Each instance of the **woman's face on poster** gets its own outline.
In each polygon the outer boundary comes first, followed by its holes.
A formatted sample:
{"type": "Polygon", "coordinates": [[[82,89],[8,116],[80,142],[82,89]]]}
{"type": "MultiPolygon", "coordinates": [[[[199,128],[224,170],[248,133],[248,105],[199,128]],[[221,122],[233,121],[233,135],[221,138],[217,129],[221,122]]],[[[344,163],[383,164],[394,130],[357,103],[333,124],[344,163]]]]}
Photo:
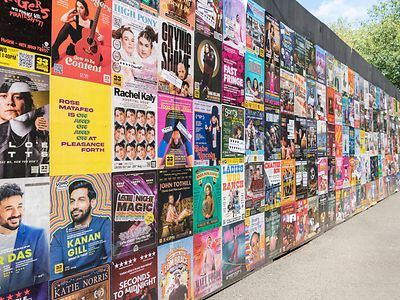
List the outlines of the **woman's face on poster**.
{"type": "Polygon", "coordinates": [[[76,4],[76,10],[78,14],[82,17],[84,17],[86,12],[84,5],[79,1],[77,1],[76,4]]]}
{"type": "Polygon", "coordinates": [[[132,55],[134,48],[134,36],[132,32],[127,30],[123,32],[121,40],[122,40],[122,46],[125,51],[130,55],[132,55]]]}
{"type": "Polygon", "coordinates": [[[140,57],[145,59],[145,58],[149,57],[152,53],[152,45],[150,41],[144,37],[143,36],[138,39],[138,48],[137,50],[140,57]]]}

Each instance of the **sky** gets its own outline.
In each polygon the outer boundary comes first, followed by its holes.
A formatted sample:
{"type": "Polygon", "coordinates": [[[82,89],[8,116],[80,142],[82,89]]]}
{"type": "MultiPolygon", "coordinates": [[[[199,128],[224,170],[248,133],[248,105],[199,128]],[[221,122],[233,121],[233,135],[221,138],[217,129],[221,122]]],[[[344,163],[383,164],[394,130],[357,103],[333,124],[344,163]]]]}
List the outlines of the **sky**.
{"type": "Polygon", "coordinates": [[[367,10],[375,4],[379,3],[379,0],[296,0],[298,2],[315,16],[319,19],[326,24],[336,21],[340,17],[346,18],[351,22],[356,22],[361,19],[365,18],[367,14],[367,10]]]}

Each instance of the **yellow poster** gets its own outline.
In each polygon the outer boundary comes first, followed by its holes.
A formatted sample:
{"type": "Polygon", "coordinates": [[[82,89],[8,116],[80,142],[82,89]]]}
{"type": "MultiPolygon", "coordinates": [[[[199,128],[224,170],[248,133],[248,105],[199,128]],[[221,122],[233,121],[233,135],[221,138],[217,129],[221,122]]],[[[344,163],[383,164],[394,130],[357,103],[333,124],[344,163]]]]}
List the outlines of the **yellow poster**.
{"type": "Polygon", "coordinates": [[[50,140],[51,165],[50,172],[51,176],[65,175],[107,173],[111,171],[111,139],[110,135],[111,127],[111,92],[110,87],[99,84],[54,76],[51,76],[51,86],[50,99],[51,112],[50,123],[52,130],[52,134],[50,140]]]}

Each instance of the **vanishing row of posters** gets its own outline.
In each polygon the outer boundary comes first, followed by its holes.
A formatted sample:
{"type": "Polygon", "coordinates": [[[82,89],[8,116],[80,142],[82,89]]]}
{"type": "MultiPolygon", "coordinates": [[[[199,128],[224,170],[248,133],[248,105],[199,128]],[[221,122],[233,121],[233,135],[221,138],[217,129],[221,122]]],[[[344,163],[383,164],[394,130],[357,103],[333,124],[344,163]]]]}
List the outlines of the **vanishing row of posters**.
{"type": "MultiPolygon", "coordinates": [[[[199,299],[242,278],[246,273],[265,264],[281,254],[369,207],[396,191],[398,183],[398,174],[382,177],[370,182],[283,204],[231,222],[223,226],[210,226],[192,235],[191,229],[185,234],[181,234],[168,243],[157,246],[154,239],[157,231],[157,214],[179,212],[179,220],[172,224],[159,219],[158,230],[164,234],[166,229],[170,234],[178,234],[180,228],[196,221],[196,215],[192,216],[188,210],[197,205],[197,198],[185,195],[181,189],[177,200],[167,187],[167,197],[163,196],[164,190],[155,188],[153,171],[143,173],[119,174],[113,176],[112,184],[116,187],[112,204],[110,192],[111,176],[106,174],[78,176],[65,176],[37,179],[9,180],[2,180],[0,187],[0,203],[3,241],[0,248],[0,297],[7,299],[8,295],[15,295],[16,299],[25,296],[34,299],[65,299],[87,297],[91,299],[138,299],[149,294],[154,299],[176,299],[185,295],[189,299],[199,299]]],[[[178,181],[183,185],[191,180],[192,173],[181,170],[188,177],[178,181]]],[[[207,213],[207,199],[210,195],[206,193],[202,206],[203,215],[207,213]]],[[[211,183],[194,171],[193,175],[207,185],[211,183]]],[[[160,181],[161,186],[168,183],[160,181]]]]}

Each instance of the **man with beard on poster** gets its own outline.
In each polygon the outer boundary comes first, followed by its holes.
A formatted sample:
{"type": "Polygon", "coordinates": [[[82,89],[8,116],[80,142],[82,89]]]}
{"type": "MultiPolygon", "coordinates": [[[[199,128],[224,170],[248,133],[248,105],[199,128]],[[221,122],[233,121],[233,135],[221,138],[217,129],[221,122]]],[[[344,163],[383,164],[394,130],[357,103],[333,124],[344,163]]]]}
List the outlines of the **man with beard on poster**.
{"type": "Polygon", "coordinates": [[[34,285],[49,279],[49,262],[48,258],[49,254],[48,243],[44,229],[29,226],[22,223],[22,219],[24,214],[24,207],[23,192],[17,184],[6,183],[0,186],[0,284],[0,294],[34,285]],[[7,272],[8,267],[11,271],[9,276],[4,276],[7,272]],[[14,261],[9,261],[13,254],[16,257],[14,261]]]}
{"type": "Polygon", "coordinates": [[[96,200],[97,194],[92,184],[86,180],[76,180],[69,184],[68,190],[69,194],[69,210],[72,221],[66,226],[57,230],[52,237],[51,244],[52,279],[58,279],[75,273],[79,270],[81,272],[89,269],[109,262],[111,255],[111,222],[109,218],[93,215],[92,211],[96,200]],[[85,253],[77,253],[80,251],[88,251],[85,253]],[[58,272],[58,267],[62,270],[58,272]]]}
{"type": "Polygon", "coordinates": [[[203,78],[201,82],[201,88],[200,86],[202,97],[203,99],[207,97],[211,85],[211,81],[213,74],[216,62],[216,57],[214,51],[214,50],[210,45],[209,43],[205,43],[204,48],[203,61],[204,65],[203,72],[203,78]]]}

